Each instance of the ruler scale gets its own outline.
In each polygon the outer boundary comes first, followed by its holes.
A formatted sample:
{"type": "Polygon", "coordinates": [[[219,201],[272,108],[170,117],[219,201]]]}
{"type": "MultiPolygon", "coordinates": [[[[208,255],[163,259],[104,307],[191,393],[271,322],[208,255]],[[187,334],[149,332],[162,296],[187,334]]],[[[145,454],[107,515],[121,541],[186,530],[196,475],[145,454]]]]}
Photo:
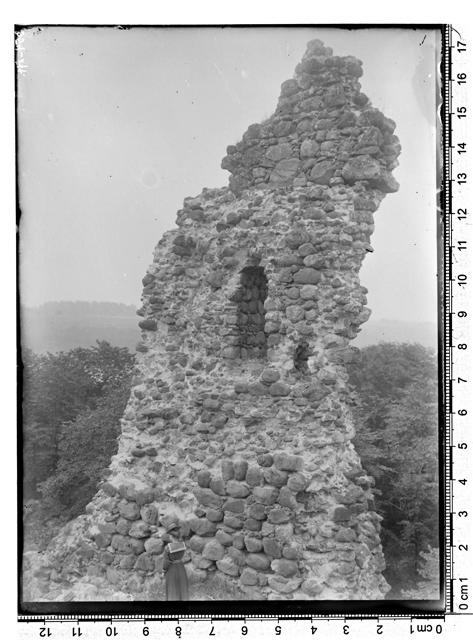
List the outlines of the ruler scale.
{"type": "Polygon", "coordinates": [[[78,615],[64,614],[18,616],[21,638],[120,638],[186,638],[209,637],[234,638],[313,637],[351,638],[430,636],[454,637],[452,629],[467,628],[468,616],[473,610],[471,595],[473,543],[473,503],[472,496],[473,440],[471,433],[473,368],[471,363],[473,310],[469,288],[473,274],[470,268],[473,242],[471,218],[470,153],[472,146],[469,124],[468,88],[473,79],[469,65],[471,42],[448,24],[442,31],[442,114],[443,124],[442,151],[443,156],[441,205],[443,221],[443,277],[439,276],[443,289],[442,347],[443,387],[440,394],[445,404],[439,442],[444,463],[438,476],[442,485],[444,513],[439,516],[444,528],[445,613],[425,614],[358,612],[349,613],[284,615],[238,614],[213,615],[89,614],[78,615]]]}
{"type": "Polygon", "coordinates": [[[446,110],[444,159],[445,177],[445,237],[448,261],[445,265],[445,311],[446,315],[445,380],[447,387],[446,427],[445,438],[449,453],[446,457],[446,468],[450,471],[446,485],[446,513],[450,520],[449,539],[446,556],[447,609],[452,613],[470,613],[469,585],[471,581],[471,555],[472,549],[470,520],[473,515],[471,495],[471,448],[473,444],[471,437],[471,396],[471,357],[467,354],[471,346],[471,328],[472,308],[469,291],[470,259],[472,229],[468,217],[468,207],[471,191],[468,181],[469,154],[471,149],[471,138],[468,134],[469,106],[467,102],[467,90],[471,75],[468,68],[469,44],[458,31],[450,27],[445,30],[446,40],[445,55],[448,62],[448,75],[445,79],[446,110]]]}

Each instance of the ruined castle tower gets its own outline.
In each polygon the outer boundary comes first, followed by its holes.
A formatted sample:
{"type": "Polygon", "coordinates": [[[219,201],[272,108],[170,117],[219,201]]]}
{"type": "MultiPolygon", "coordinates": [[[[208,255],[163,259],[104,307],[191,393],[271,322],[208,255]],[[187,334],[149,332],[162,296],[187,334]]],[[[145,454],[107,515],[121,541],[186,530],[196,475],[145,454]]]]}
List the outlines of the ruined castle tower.
{"type": "Polygon", "coordinates": [[[193,583],[218,575],[246,598],[333,599],[382,599],[389,588],[382,575],[384,560],[379,538],[380,518],[373,510],[372,479],[364,471],[352,443],[354,432],[346,368],[357,356],[350,343],[369,316],[365,288],[360,285],[358,274],[374,228],[373,216],[385,194],[398,189],[392,174],[400,149],[393,122],[376,109],[361,91],[362,62],[352,57],[337,57],[318,40],[310,42],[293,78],[283,83],[275,113],[263,123],[251,125],[238,143],[229,147],[221,166],[231,172],[229,187],[203,190],[199,197],[187,198],[177,216],[177,228],[166,232],[155,249],[154,260],[144,278],[136,372],[129,402],[124,415],[118,453],[112,459],[107,478],[83,515],[53,542],[56,551],[54,570],[97,577],[139,600],[160,579],[164,534],[182,522],[190,559],[187,569],[193,583]]]}

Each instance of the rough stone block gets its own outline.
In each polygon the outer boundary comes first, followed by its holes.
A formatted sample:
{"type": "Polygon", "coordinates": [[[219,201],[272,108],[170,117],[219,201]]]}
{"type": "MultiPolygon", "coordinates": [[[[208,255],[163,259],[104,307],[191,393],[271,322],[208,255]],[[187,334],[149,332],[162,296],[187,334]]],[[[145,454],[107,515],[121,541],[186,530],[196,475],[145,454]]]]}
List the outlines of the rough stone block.
{"type": "Polygon", "coordinates": [[[273,485],[278,488],[283,487],[286,483],[288,479],[288,473],[285,471],[281,471],[274,466],[267,469],[263,472],[266,483],[273,485]]]}
{"type": "Polygon", "coordinates": [[[270,467],[273,463],[273,459],[272,455],[268,453],[264,453],[257,456],[257,462],[260,466],[265,467],[270,467]]]}
{"type": "Polygon", "coordinates": [[[300,284],[310,284],[314,285],[319,283],[321,279],[321,276],[320,272],[313,268],[309,267],[304,267],[295,273],[293,278],[295,283],[300,284]]]}
{"type": "Polygon", "coordinates": [[[263,548],[263,544],[261,540],[257,538],[249,536],[245,536],[244,540],[246,549],[251,553],[260,552],[263,548]]]}
{"type": "Polygon", "coordinates": [[[291,322],[295,323],[305,318],[305,312],[303,308],[297,305],[290,305],[286,310],[286,316],[291,322]]]}
{"type": "Polygon", "coordinates": [[[244,498],[248,496],[250,492],[249,488],[243,483],[239,482],[235,480],[228,480],[226,487],[226,493],[231,496],[235,498],[244,498]]]}
{"type": "Polygon", "coordinates": [[[314,285],[306,284],[301,288],[300,293],[300,297],[304,300],[317,300],[319,296],[319,288],[314,285]]]}
{"type": "Polygon", "coordinates": [[[287,578],[289,578],[297,574],[298,568],[297,562],[290,560],[284,559],[276,559],[271,562],[271,569],[277,573],[287,578]]]}
{"type": "Polygon", "coordinates": [[[328,185],[330,180],[333,176],[335,172],[335,167],[332,162],[328,161],[321,161],[314,165],[310,173],[310,178],[314,183],[324,185],[328,185]]]}
{"type": "Polygon", "coordinates": [[[223,498],[215,493],[212,489],[205,489],[201,487],[194,489],[194,494],[196,498],[199,503],[206,507],[210,507],[218,509],[222,506],[223,502],[223,498]]]}
{"type": "Polygon", "coordinates": [[[335,522],[346,521],[350,520],[351,515],[351,511],[346,507],[342,506],[338,506],[336,507],[335,507],[332,513],[331,519],[335,522]]]}
{"type": "Polygon", "coordinates": [[[219,522],[223,520],[224,515],[223,510],[210,508],[206,510],[206,518],[212,522],[219,522]]]}
{"type": "Polygon", "coordinates": [[[265,369],[264,369],[261,375],[261,380],[264,382],[269,384],[278,381],[280,377],[280,375],[279,371],[273,368],[267,368],[265,369]]]}
{"type": "Polygon", "coordinates": [[[282,553],[283,557],[289,560],[295,560],[299,558],[299,551],[296,545],[292,543],[290,543],[283,546],[282,553]]]}
{"type": "Polygon", "coordinates": [[[247,567],[242,572],[240,577],[240,581],[243,585],[252,586],[258,584],[258,576],[257,572],[252,569],[247,567]]]}
{"type": "Polygon", "coordinates": [[[219,530],[218,530],[215,537],[218,542],[224,546],[230,546],[232,545],[235,537],[221,529],[219,530]]]}
{"type": "Polygon", "coordinates": [[[233,515],[227,514],[225,514],[223,522],[225,525],[233,529],[241,529],[243,526],[243,521],[237,517],[233,515]]]}
{"type": "Polygon", "coordinates": [[[142,520],[149,525],[154,525],[158,522],[159,511],[156,505],[151,504],[147,504],[141,508],[140,513],[142,520]]]}
{"type": "Polygon", "coordinates": [[[225,487],[225,483],[223,479],[219,478],[213,478],[210,482],[210,490],[219,496],[225,496],[226,492],[225,487]]]}
{"type": "Polygon", "coordinates": [[[355,541],[357,537],[356,532],[352,529],[351,529],[347,527],[341,529],[337,532],[335,536],[335,540],[338,542],[351,542],[355,541]]]}
{"type": "Polygon", "coordinates": [[[205,546],[202,552],[203,557],[209,560],[215,561],[219,560],[223,557],[225,553],[225,549],[223,545],[215,539],[209,541],[205,546]]]}
{"type": "Polygon", "coordinates": [[[283,382],[279,381],[271,384],[269,388],[269,393],[273,396],[288,396],[291,390],[290,386],[283,382]]]}
{"type": "Polygon", "coordinates": [[[281,558],[282,552],[282,545],[278,541],[273,538],[263,538],[263,547],[265,554],[273,558],[281,558]]]}
{"type": "Polygon", "coordinates": [[[241,550],[244,549],[244,536],[240,533],[234,533],[233,536],[233,548],[234,546],[237,550],[241,550]]]}
{"type": "Polygon", "coordinates": [[[278,502],[282,507],[286,507],[290,509],[295,509],[297,506],[297,502],[295,498],[294,493],[287,487],[281,487],[279,495],[278,502]]]}
{"type": "Polygon", "coordinates": [[[314,578],[309,578],[304,581],[301,586],[302,591],[309,596],[314,597],[320,594],[323,590],[323,585],[319,581],[314,578]]]}
{"type": "Polygon", "coordinates": [[[302,457],[293,455],[283,452],[274,454],[274,464],[276,468],[280,470],[293,471],[301,471],[303,465],[303,461],[302,457]]]}
{"type": "Polygon", "coordinates": [[[246,561],[245,562],[246,555],[243,551],[235,547],[229,547],[227,550],[228,557],[230,557],[234,562],[237,566],[242,567],[244,566],[246,561]]]}
{"type": "Polygon", "coordinates": [[[293,473],[288,477],[287,485],[289,489],[295,492],[300,492],[305,490],[308,485],[308,478],[304,474],[300,473],[293,473]]]}
{"type": "Polygon", "coordinates": [[[386,193],[392,193],[397,191],[399,187],[397,182],[392,175],[384,170],[381,166],[378,160],[368,155],[359,155],[349,160],[344,166],[342,170],[342,176],[347,183],[352,184],[357,181],[362,180],[367,180],[374,187],[386,193]]]}
{"type": "MultiPolygon", "coordinates": [[[[248,464],[247,461],[243,460],[237,460],[233,462],[235,476],[235,480],[240,481],[246,480],[245,479],[248,468],[248,464]]],[[[228,488],[227,486],[227,490],[228,492],[228,488]]]]}
{"type": "Polygon", "coordinates": [[[319,149],[319,144],[315,141],[307,139],[302,142],[300,149],[300,158],[302,159],[314,157],[316,156],[319,149]]]}
{"type": "Polygon", "coordinates": [[[195,533],[202,536],[208,536],[214,534],[216,530],[216,525],[205,518],[192,518],[189,523],[191,530],[195,533]]]}
{"type": "Polygon", "coordinates": [[[124,518],[119,518],[116,523],[116,529],[117,533],[123,535],[127,535],[130,529],[131,525],[131,521],[127,520],[124,518]]]}
{"type": "Polygon", "coordinates": [[[96,545],[100,548],[107,548],[109,545],[111,541],[112,537],[111,535],[107,535],[103,533],[99,533],[95,536],[94,537],[94,541],[96,545]]]}
{"type": "Polygon", "coordinates": [[[259,553],[249,553],[246,557],[246,563],[249,567],[254,569],[258,571],[262,571],[266,570],[270,568],[270,560],[265,554],[259,553]]]}
{"type": "Polygon", "coordinates": [[[269,511],[268,516],[268,521],[273,524],[282,524],[288,522],[291,518],[290,514],[288,511],[281,508],[274,508],[269,511]]]}
{"type": "Polygon", "coordinates": [[[245,479],[247,484],[253,487],[258,486],[262,483],[263,479],[263,474],[260,468],[255,466],[251,466],[248,470],[245,479]]]}
{"type": "Polygon", "coordinates": [[[225,481],[232,479],[233,479],[234,475],[234,466],[231,460],[223,460],[221,466],[222,479],[225,481]]]}
{"type": "Polygon", "coordinates": [[[281,143],[279,144],[270,146],[267,150],[265,155],[269,159],[273,161],[278,162],[283,159],[288,158],[292,155],[292,151],[290,143],[281,143]]]}
{"type": "Polygon", "coordinates": [[[264,505],[271,505],[275,503],[278,497],[279,491],[275,487],[267,486],[262,487],[255,487],[253,490],[253,495],[256,500],[264,505]]]}
{"type": "Polygon", "coordinates": [[[157,555],[162,553],[164,546],[163,541],[159,538],[152,537],[147,539],[144,543],[145,551],[150,554],[155,554],[157,555]]]}
{"type": "Polygon", "coordinates": [[[131,526],[128,535],[134,538],[147,538],[150,534],[150,529],[147,523],[140,520],[138,521],[134,521],[131,526]]]}
{"type": "Polygon", "coordinates": [[[127,555],[120,558],[119,565],[120,568],[128,571],[134,568],[134,567],[136,560],[134,555],[127,555]]]}
{"type": "Polygon", "coordinates": [[[262,527],[262,522],[253,518],[247,518],[244,522],[244,526],[247,530],[257,532],[255,531],[260,531],[262,527]]]}
{"type": "Polygon", "coordinates": [[[156,331],[157,329],[157,323],[156,319],[152,318],[147,318],[145,319],[144,319],[138,323],[140,328],[144,330],[151,331],[156,331]]]}
{"type": "MultiPolygon", "coordinates": [[[[152,503],[155,498],[155,491],[152,489],[143,490],[137,491],[134,497],[134,501],[140,506],[146,505],[152,503]]],[[[149,449],[144,450],[147,452],[149,449]]]]}
{"type": "Polygon", "coordinates": [[[118,507],[120,515],[124,518],[128,520],[136,520],[140,518],[140,508],[136,503],[132,502],[121,502],[118,507]]]}
{"type": "Polygon", "coordinates": [[[188,547],[193,551],[197,553],[201,553],[206,543],[206,539],[198,535],[194,535],[189,539],[188,543],[188,547]]]}
{"type": "Polygon", "coordinates": [[[223,510],[226,512],[231,512],[237,514],[242,514],[245,509],[245,501],[241,499],[228,499],[223,506],[223,510]]]}
{"type": "Polygon", "coordinates": [[[278,592],[283,594],[287,594],[293,592],[299,587],[301,583],[301,579],[299,578],[288,579],[280,575],[269,575],[268,578],[268,586],[278,592]]]}
{"type": "Polygon", "coordinates": [[[134,568],[141,571],[148,572],[154,572],[155,564],[153,555],[145,552],[139,555],[136,561],[134,568]]]}
{"type": "Polygon", "coordinates": [[[239,568],[231,558],[226,557],[222,559],[217,561],[217,568],[223,573],[230,576],[239,576],[239,568]]]}
{"type": "Polygon", "coordinates": [[[294,529],[293,525],[290,521],[289,523],[285,524],[274,525],[274,536],[277,540],[283,544],[293,541],[294,529]]]}
{"type": "Polygon", "coordinates": [[[299,159],[295,158],[287,158],[279,161],[270,176],[270,182],[275,183],[283,183],[293,179],[296,175],[298,171],[300,163],[299,159]]]}

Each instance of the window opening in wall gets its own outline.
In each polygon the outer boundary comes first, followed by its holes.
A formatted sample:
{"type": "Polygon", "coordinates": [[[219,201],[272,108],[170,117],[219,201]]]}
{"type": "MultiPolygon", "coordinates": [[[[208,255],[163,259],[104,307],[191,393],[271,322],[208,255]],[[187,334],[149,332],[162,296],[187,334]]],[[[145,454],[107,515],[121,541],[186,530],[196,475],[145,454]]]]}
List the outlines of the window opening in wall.
{"type": "Polygon", "coordinates": [[[309,370],[308,366],[309,348],[308,344],[306,342],[302,342],[297,345],[295,350],[294,357],[294,367],[303,373],[307,373],[309,370]]]}
{"type": "Polygon", "coordinates": [[[240,294],[238,304],[238,314],[239,342],[241,358],[250,358],[265,357],[267,350],[267,337],[264,332],[265,316],[264,303],[268,292],[267,279],[263,267],[246,267],[241,271],[240,294]]]}

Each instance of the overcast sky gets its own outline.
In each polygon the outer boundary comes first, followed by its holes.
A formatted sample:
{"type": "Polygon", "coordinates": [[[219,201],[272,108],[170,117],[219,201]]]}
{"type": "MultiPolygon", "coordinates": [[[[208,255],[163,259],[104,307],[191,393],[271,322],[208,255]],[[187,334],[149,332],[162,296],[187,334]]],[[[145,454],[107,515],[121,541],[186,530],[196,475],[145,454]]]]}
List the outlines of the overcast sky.
{"type": "Polygon", "coordinates": [[[48,27],[39,32],[24,32],[19,44],[18,115],[20,210],[21,301],[30,307],[51,300],[97,300],[140,304],[141,280],[152,257],[153,249],[164,231],[174,226],[175,215],[185,197],[197,195],[203,188],[227,185],[229,173],[219,168],[227,145],[238,141],[250,123],[262,121],[274,111],[282,82],[292,76],[309,40],[319,36],[338,55],[355,55],[363,61],[362,87],[374,105],[395,120],[403,149],[395,175],[401,186],[397,194],[388,194],[375,215],[376,230],[370,241],[376,252],[367,255],[360,275],[367,289],[373,319],[436,321],[435,106],[435,31],[382,29],[353,30],[312,28],[204,29],[133,29],[48,27]]]}

